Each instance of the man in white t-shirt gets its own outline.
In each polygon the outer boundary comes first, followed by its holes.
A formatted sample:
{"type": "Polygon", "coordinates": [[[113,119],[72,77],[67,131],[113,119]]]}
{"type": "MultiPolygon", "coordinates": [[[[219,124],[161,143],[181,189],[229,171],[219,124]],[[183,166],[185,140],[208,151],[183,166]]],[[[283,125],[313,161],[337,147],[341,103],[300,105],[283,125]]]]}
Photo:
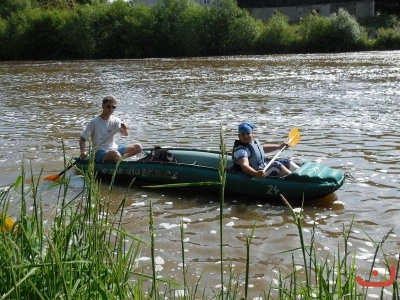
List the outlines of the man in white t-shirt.
{"type": "Polygon", "coordinates": [[[87,157],[86,148],[86,140],[91,139],[93,149],[95,150],[95,162],[114,161],[118,160],[122,157],[124,158],[132,156],[139,153],[143,150],[141,145],[137,143],[125,145],[117,145],[114,140],[114,136],[118,131],[124,136],[128,136],[128,128],[119,118],[112,115],[116,107],[117,102],[115,98],[111,96],[103,98],[102,105],[102,113],[91,120],[81,135],[79,142],[80,150],[80,159],[84,159],[87,157]]]}

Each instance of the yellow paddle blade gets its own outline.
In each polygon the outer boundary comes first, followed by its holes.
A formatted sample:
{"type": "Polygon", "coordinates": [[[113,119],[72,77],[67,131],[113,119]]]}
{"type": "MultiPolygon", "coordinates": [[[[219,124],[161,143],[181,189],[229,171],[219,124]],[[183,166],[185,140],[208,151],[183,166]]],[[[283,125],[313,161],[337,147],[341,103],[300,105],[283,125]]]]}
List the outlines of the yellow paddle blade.
{"type": "Polygon", "coordinates": [[[294,127],[289,133],[288,137],[289,141],[293,138],[300,133],[297,127],[294,127]]]}
{"type": "Polygon", "coordinates": [[[293,140],[289,143],[289,146],[292,147],[296,146],[300,140],[300,134],[299,134],[295,136],[293,140]]]}
{"type": "Polygon", "coordinates": [[[291,147],[293,147],[297,145],[300,140],[300,131],[295,126],[290,132],[288,138],[288,145],[291,147]]]}
{"type": "Polygon", "coordinates": [[[3,214],[2,217],[1,215],[2,220],[0,220],[0,224],[2,224],[2,229],[1,227],[2,232],[7,233],[11,231],[15,223],[13,219],[3,214]],[[4,218],[5,216],[5,220],[4,218]]]}

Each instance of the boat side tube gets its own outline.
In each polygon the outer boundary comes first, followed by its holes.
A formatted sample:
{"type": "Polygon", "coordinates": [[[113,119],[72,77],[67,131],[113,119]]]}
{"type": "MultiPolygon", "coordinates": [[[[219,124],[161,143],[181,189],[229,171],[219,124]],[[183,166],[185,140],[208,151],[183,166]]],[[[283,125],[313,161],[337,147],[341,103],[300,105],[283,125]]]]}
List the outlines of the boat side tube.
{"type": "Polygon", "coordinates": [[[345,174],[341,170],[333,169],[329,167],[316,163],[316,162],[307,161],[301,165],[301,167],[285,177],[285,180],[291,181],[304,182],[315,182],[313,183],[321,182],[339,184],[345,179],[345,174]]]}

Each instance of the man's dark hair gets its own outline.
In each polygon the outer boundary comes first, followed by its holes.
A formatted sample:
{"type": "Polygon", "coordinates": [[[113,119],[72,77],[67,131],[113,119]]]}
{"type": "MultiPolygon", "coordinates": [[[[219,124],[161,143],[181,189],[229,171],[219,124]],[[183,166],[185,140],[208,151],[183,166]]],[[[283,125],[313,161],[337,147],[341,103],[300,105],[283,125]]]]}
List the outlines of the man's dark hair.
{"type": "Polygon", "coordinates": [[[115,98],[111,96],[109,96],[105,97],[102,101],[102,105],[104,105],[109,102],[113,102],[111,103],[116,104],[116,100],[115,98]]]}

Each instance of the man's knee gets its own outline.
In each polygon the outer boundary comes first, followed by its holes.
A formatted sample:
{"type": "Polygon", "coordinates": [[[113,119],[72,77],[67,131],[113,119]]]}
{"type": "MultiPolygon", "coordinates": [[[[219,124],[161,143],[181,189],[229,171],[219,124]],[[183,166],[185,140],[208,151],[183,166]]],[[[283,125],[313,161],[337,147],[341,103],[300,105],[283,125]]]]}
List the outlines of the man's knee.
{"type": "Polygon", "coordinates": [[[129,155],[134,155],[139,153],[143,151],[143,148],[140,143],[139,145],[137,142],[137,144],[133,144],[129,145],[127,149],[127,153],[131,154],[129,155]]]}
{"type": "Polygon", "coordinates": [[[104,159],[106,161],[112,161],[119,160],[121,157],[120,153],[116,150],[112,150],[108,152],[107,152],[104,159]]]}
{"type": "Polygon", "coordinates": [[[143,151],[143,148],[141,144],[136,144],[137,149],[138,153],[143,151]]]}

